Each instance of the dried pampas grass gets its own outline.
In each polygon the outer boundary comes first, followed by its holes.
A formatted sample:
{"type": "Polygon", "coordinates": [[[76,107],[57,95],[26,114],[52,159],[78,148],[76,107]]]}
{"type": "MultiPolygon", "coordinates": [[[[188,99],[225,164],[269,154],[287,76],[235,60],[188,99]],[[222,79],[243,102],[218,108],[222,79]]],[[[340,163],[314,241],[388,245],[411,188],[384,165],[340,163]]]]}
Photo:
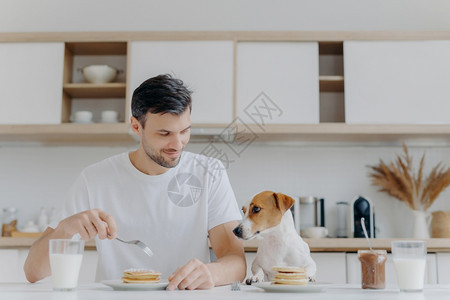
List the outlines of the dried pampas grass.
{"type": "Polygon", "coordinates": [[[409,155],[407,147],[403,143],[404,156],[398,155],[394,163],[386,164],[381,160],[379,164],[374,166],[369,166],[372,171],[369,175],[372,185],[379,186],[379,191],[384,192],[407,204],[411,209],[415,210],[426,211],[433,203],[442,191],[450,185],[450,168],[445,169],[440,162],[435,166],[430,173],[427,178],[424,178],[423,171],[425,154],[423,154],[419,164],[419,169],[416,175],[412,165],[412,159],[409,155]]]}

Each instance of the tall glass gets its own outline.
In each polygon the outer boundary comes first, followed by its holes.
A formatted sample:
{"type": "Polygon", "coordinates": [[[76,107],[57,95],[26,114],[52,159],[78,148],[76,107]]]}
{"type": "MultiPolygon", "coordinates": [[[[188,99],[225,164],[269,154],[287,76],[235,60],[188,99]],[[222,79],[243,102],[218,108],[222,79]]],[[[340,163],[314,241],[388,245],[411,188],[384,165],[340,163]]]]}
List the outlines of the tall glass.
{"type": "Polygon", "coordinates": [[[363,289],[385,289],[385,263],[387,259],[387,250],[358,250],[358,256],[361,263],[361,280],[363,289]]]}
{"type": "Polygon", "coordinates": [[[426,259],[427,249],[425,241],[392,241],[392,250],[393,260],[397,276],[398,284],[401,291],[406,292],[419,292],[423,290],[425,275],[426,259]]]}
{"type": "Polygon", "coordinates": [[[49,255],[52,277],[52,282],[53,290],[58,291],[71,291],[77,288],[78,282],[78,278],[84,251],[84,240],[57,239],[53,239],[49,241],[49,255]]]}

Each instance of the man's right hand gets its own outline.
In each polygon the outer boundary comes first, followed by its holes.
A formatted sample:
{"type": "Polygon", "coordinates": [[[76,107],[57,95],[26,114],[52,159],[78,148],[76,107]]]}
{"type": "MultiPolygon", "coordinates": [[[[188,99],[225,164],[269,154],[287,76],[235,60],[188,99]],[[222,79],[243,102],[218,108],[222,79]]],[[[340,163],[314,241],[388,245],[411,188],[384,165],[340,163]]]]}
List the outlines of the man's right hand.
{"type": "Polygon", "coordinates": [[[115,239],[117,228],[113,217],[100,209],[91,209],[71,216],[61,221],[55,229],[54,235],[63,237],[64,238],[70,238],[78,232],[83,240],[88,240],[95,237],[97,234],[100,241],[106,238],[111,239],[115,239]]]}
{"type": "Polygon", "coordinates": [[[24,265],[24,269],[26,277],[30,282],[35,282],[42,279],[51,274],[48,249],[49,239],[70,238],[78,232],[83,240],[88,240],[98,235],[98,239],[115,239],[117,229],[113,217],[100,209],[93,209],[78,213],[59,222],[58,226],[54,229],[48,227],[39,239],[35,241],[30,249],[29,253],[24,265]]]}

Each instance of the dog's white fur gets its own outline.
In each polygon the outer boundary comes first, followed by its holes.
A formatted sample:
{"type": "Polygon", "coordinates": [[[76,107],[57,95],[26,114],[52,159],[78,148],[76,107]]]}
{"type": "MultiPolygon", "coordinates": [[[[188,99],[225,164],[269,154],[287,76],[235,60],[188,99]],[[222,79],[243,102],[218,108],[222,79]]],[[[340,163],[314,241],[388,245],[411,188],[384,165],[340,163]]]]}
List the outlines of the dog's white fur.
{"type": "Polygon", "coordinates": [[[308,277],[313,278],[316,272],[316,265],[311,257],[309,247],[295,230],[292,214],[289,208],[284,212],[280,223],[273,227],[267,228],[259,232],[252,232],[252,221],[249,217],[249,203],[246,207],[246,211],[242,221],[238,226],[242,232],[241,238],[248,240],[260,235],[263,239],[258,247],[257,254],[251,268],[252,272],[251,282],[269,281],[274,275],[273,266],[294,266],[306,268],[306,273],[308,277]]]}

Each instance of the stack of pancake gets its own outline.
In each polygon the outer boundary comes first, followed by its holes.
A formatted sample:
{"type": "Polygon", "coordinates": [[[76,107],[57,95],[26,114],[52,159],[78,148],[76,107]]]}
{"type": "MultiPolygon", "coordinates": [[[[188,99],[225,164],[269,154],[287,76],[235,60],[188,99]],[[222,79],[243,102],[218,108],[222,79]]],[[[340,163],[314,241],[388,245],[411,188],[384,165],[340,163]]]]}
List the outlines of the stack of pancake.
{"type": "Polygon", "coordinates": [[[298,267],[278,267],[276,266],[271,269],[276,272],[273,279],[272,277],[272,284],[297,285],[307,285],[309,280],[306,274],[306,269],[298,267]]]}
{"type": "Polygon", "coordinates": [[[122,280],[125,283],[156,283],[160,281],[160,277],[161,273],[153,271],[154,270],[136,269],[129,269],[124,271],[123,275],[122,280]]]}

